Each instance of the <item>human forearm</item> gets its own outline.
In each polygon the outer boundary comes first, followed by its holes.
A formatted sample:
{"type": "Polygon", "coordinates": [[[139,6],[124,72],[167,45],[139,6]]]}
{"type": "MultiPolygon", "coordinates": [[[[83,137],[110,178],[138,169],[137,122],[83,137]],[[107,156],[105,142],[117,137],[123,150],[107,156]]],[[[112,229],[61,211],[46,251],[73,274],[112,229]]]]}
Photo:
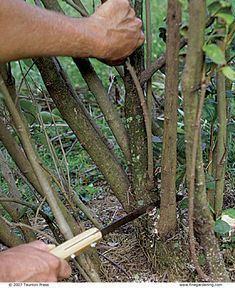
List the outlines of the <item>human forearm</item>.
{"type": "Polygon", "coordinates": [[[101,59],[111,63],[117,63],[123,60],[144,42],[144,36],[141,30],[142,23],[140,19],[136,18],[134,10],[130,6],[128,0],[109,0],[98,8],[92,16],[84,18],[72,18],[27,4],[22,0],[0,0],[0,63],[23,58],[30,58],[40,56],[62,56],[85,57],[92,57],[101,59]]]}
{"type": "Polygon", "coordinates": [[[64,16],[57,13],[38,8],[28,4],[20,0],[1,0],[0,8],[0,61],[2,62],[17,59],[36,56],[68,55],[73,56],[86,57],[90,56],[90,48],[89,38],[86,34],[86,30],[89,26],[87,22],[90,22],[85,18],[73,18],[64,16]]]}

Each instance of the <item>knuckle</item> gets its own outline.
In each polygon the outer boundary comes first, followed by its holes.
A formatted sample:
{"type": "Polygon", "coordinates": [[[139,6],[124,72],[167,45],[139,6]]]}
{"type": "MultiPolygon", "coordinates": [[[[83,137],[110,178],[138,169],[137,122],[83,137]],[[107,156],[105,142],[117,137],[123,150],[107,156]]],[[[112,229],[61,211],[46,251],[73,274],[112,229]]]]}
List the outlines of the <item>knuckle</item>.
{"type": "Polygon", "coordinates": [[[129,1],[127,0],[119,0],[120,4],[122,4],[122,6],[126,8],[130,7],[129,1]]]}
{"type": "Polygon", "coordinates": [[[51,258],[51,259],[49,263],[50,267],[55,271],[58,271],[60,267],[61,263],[60,264],[60,259],[56,257],[55,257],[51,258]]]}
{"type": "Polygon", "coordinates": [[[133,17],[136,15],[135,10],[132,8],[130,8],[130,12],[129,12],[132,16],[133,14],[133,17]]]}

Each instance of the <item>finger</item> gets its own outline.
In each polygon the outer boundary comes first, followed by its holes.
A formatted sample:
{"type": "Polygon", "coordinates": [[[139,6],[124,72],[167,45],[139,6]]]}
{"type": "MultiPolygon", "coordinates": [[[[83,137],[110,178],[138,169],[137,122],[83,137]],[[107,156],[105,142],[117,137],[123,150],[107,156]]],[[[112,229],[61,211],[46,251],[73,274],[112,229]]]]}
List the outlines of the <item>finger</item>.
{"type": "Polygon", "coordinates": [[[136,21],[135,19],[137,27],[141,29],[143,24],[142,20],[138,18],[136,18],[136,21]]]}
{"type": "Polygon", "coordinates": [[[67,261],[63,260],[61,260],[61,263],[58,275],[58,277],[60,280],[65,279],[69,277],[70,277],[70,276],[72,272],[72,270],[70,266],[67,261]]]}
{"type": "Polygon", "coordinates": [[[130,8],[129,13],[128,17],[129,16],[130,17],[135,17],[136,14],[134,9],[132,8],[130,8]]]}
{"type": "Polygon", "coordinates": [[[38,241],[34,241],[27,244],[27,245],[41,250],[48,251],[48,245],[43,242],[44,241],[36,240],[38,241]]]}
{"type": "Polygon", "coordinates": [[[142,45],[143,44],[145,40],[145,36],[143,32],[141,30],[140,38],[139,36],[138,45],[137,43],[138,47],[142,45]]]}

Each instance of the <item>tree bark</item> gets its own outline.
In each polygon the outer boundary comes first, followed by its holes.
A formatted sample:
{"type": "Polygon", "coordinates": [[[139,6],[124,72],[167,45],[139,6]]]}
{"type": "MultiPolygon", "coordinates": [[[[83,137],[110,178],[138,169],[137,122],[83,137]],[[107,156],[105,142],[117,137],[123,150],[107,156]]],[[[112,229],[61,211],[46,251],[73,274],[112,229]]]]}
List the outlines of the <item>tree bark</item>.
{"type": "Polygon", "coordinates": [[[181,5],[179,1],[169,0],[168,3],[167,30],[166,66],[165,98],[164,109],[164,126],[163,143],[161,169],[161,204],[160,211],[159,234],[163,239],[171,236],[175,233],[176,225],[176,167],[177,157],[176,153],[177,135],[177,120],[178,98],[179,72],[179,62],[180,34],[179,27],[181,20],[181,5]]]}
{"type": "Polygon", "coordinates": [[[80,59],[76,58],[74,61],[91,91],[95,97],[98,104],[107,122],[113,133],[118,144],[123,152],[125,157],[127,161],[130,161],[130,151],[128,137],[127,132],[123,123],[114,105],[110,100],[104,87],[101,81],[97,75],[89,60],[85,59],[80,59]]]}
{"type": "Polygon", "coordinates": [[[221,215],[223,204],[223,200],[225,180],[226,159],[227,151],[227,109],[226,92],[226,88],[225,77],[222,72],[218,71],[216,80],[217,92],[217,98],[218,128],[217,136],[216,151],[216,176],[215,205],[215,216],[218,217],[221,215]]]}
{"type": "Polygon", "coordinates": [[[205,185],[205,179],[202,156],[202,151],[200,137],[200,118],[197,119],[199,113],[202,108],[200,98],[202,95],[199,91],[200,87],[205,94],[205,87],[206,83],[201,83],[204,81],[203,64],[203,55],[202,48],[204,43],[206,12],[206,0],[192,0],[190,3],[190,13],[188,37],[188,44],[185,67],[183,75],[182,86],[182,90],[184,98],[185,128],[186,156],[186,170],[187,184],[189,191],[189,228],[191,256],[198,273],[202,279],[213,281],[223,281],[228,281],[228,275],[225,268],[224,263],[219,250],[217,241],[214,232],[207,200],[205,185]],[[211,273],[210,278],[205,274],[199,264],[196,254],[194,235],[193,228],[199,232],[199,240],[200,241],[206,255],[208,264],[211,269],[211,273]],[[195,178],[197,185],[195,190],[194,183],[195,178]],[[208,236],[210,236],[210,241],[206,241],[208,236]],[[220,264],[215,267],[217,260],[220,264]],[[193,225],[193,219],[195,219],[195,225],[193,225]],[[197,146],[197,150],[193,149],[197,146]],[[201,242],[200,239],[205,239],[201,242]],[[210,248],[213,244],[213,249],[210,248]],[[210,251],[208,255],[207,251],[210,251]]]}
{"type": "Polygon", "coordinates": [[[91,157],[102,173],[110,185],[113,191],[125,209],[129,210],[127,198],[127,193],[130,187],[129,180],[120,164],[114,154],[112,150],[108,148],[107,144],[98,128],[90,117],[84,106],[73,89],[67,77],[55,58],[36,58],[35,62],[40,72],[46,87],[50,95],[63,117],[74,132],[82,145],[91,157]]]}

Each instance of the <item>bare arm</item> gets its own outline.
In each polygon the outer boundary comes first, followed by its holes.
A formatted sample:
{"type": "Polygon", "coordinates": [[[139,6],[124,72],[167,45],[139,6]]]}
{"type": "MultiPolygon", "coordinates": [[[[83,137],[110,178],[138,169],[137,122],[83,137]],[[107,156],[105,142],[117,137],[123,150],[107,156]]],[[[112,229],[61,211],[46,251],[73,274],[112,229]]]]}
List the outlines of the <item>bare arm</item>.
{"type": "Polygon", "coordinates": [[[142,23],[136,17],[127,0],[108,0],[105,4],[101,5],[91,17],[85,18],[74,18],[66,16],[30,5],[21,0],[0,0],[0,63],[23,58],[29,58],[37,56],[63,56],[86,57],[94,57],[109,61],[114,61],[126,58],[138,47],[143,43],[144,37],[141,28],[142,23]]]}
{"type": "Polygon", "coordinates": [[[0,282],[55,282],[69,277],[71,273],[71,268],[67,262],[56,257],[49,252],[48,251],[47,245],[40,241],[36,241],[29,244],[25,244],[14,248],[12,248],[0,253],[0,282]]]}

